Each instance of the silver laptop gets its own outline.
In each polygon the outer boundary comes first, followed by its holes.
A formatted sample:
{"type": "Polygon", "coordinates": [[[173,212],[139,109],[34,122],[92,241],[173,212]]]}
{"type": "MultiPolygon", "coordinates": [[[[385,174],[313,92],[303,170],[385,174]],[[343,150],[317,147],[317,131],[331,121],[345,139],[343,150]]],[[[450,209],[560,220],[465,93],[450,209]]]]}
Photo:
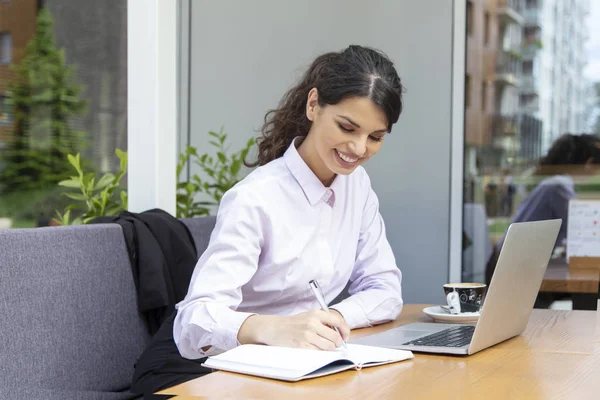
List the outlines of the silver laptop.
{"type": "Polygon", "coordinates": [[[501,250],[494,274],[488,290],[476,325],[427,323],[414,323],[362,338],[350,342],[360,344],[403,349],[419,352],[455,354],[467,355],[472,354],[523,333],[527,324],[557,237],[562,220],[557,219],[543,221],[514,223],[510,225],[501,250]]]}

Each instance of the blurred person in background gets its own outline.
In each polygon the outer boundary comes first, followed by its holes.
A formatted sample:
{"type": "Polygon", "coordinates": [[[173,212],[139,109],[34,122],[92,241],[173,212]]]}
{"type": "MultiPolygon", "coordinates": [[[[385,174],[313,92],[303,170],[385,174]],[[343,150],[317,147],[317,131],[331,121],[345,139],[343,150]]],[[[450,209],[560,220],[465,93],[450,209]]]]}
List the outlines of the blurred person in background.
{"type": "Polygon", "coordinates": [[[501,216],[511,217],[513,213],[514,201],[515,190],[515,186],[512,180],[512,177],[508,168],[503,170],[503,174],[500,185],[501,188],[500,193],[501,197],[500,206],[500,210],[501,216]]]}
{"type": "MultiPolygon", "coordinates": [[[[564,245],[566,238],[569,201],[576,198],[573,177],[593,176],[600,167],[600,138],[587,134],[576,135],[572,134],[565,134],[555,141],[546,155],[540,161],[534,174],[542,180],[521,203],[510,223],[554,219],[560,218],[563,222],[559,232],[555,247],[564,245]]],[[[486,267],[486,284],[490,283],[505,236],[496,244],[486,267]]]]}

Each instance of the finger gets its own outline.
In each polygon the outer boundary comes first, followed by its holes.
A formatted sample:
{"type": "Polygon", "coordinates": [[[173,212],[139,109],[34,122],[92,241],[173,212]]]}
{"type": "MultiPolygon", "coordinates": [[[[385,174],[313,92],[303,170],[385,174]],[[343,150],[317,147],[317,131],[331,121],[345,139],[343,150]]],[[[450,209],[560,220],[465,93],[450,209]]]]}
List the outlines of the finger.
{"type": "Polygon", "coordinates": [[[304,342],[298,346],[299,348],[315,350],[321,350],[320,348],[312,344],[313,343],[304,342]]]}
{"type": "Polygon", "coordinates": [[[335,350],[336,346],[334,342],[324,338],[316,333],[308,330],[305,334],[305,338],[307,342],[322,350],[335,350]]]}
{"type": "Polygon", "coordinates": [[[344,340],[347,341],[350,339],[350,335],[351,331],[348,324],[347,323],[343,316],[339,311],[335,309],[331,309],[332,313],[340,318],[342,324],[338,329],[344,340]]]}
{"type": "Polygon", "coordinates": [[[334,327],[338,329],[343,339],[347,341],[350,336],[350,330],[348,325],[342,316],[337,311],[333,312],[327,312],[319,310],[320,312],[315,315],[321,320],[322,323],[334,327]]]}
{"type": "Polygon", "coordinates": [[[320,323],[317,327],[316,332],[318,335],[327,340],[328,340],[334,344],[336,348],[342,346],[342,336],[330,326],[326,325],[320,323]]]}

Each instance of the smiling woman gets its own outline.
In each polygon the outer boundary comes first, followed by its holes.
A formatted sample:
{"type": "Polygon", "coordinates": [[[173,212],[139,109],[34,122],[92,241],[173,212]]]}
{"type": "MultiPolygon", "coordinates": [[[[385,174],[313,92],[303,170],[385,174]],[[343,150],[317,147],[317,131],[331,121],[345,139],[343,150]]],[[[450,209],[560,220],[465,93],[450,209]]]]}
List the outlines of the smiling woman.
{"type": "Polygon", "coordinates": [[[299,147],[298,151],[313,171],[326,186],[332,182],[336,174],[349,174],[359,165],[365,162],[379,150],[382,144],[383,137],[387,132],[387,118],[384,112],[368,97],[348,97],[336,104],[323,106],[318,105],[318,89],[312,89],[309,94],[307,104],[307,117],[312,123],[310,133],[299,147]]]}
{"type": "Polygon", "coordinates": [[[375,50],[359,46],[350,46],[343,51],[323,54],[314,61],[301,80],[285,94],[278,108],[267,113],[261,136],[258,140],[259,148],[258,161],[246,164],[250,166],[263,165],[281,156],[296,137],[307,137],[298,150],[310,167],[324,183],[332,180],[336,173],[347,174],[378,151],[384,136],[397,121],[402,110],[402,85],[392,63],[384,54],[375,50]]]}
{"type": "Polygon", "coordinates": [[[189,379],[207,372],[201,365],[205,357],[218,354],[242,344],[258,344],[332,350],[348,339],[350,329],[374,325],[395,319],[402,309],[401,276],[387,238],[377,199],[362,164],[379,151],[384,137],[398,119],[402,108],[402,85],[392,62],[382,52],[359,46],[351,46],[341,52],[323,54],[315,60],[300,82],[285,95],[278,108],[268,113],[259,139],[258,168],[223,195],[209,246],[198,261],[186,298],[177,305],[177,311],[154,338],[136,366],[133,391],[148,392],[189,379]],[[308,284],[317,280],[328,305],[348,286],[349,297],[331,306],[332,312],[322,311],[308,284]]]}

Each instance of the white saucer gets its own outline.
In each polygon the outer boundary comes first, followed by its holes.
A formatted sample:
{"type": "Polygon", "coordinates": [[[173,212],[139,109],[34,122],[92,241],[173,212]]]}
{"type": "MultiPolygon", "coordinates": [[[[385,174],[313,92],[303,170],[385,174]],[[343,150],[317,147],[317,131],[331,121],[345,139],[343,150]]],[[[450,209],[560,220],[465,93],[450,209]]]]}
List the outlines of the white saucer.
{"type": "Polygon", "coordinates": [[[432,307],[423,308],[423,312],[437,322],[458,323],[472,324],[476,323],[478,319],[480,314],[479,312],[467,313],[455,314],[451,314],[439,306],[432,306],[432,307]]]}

